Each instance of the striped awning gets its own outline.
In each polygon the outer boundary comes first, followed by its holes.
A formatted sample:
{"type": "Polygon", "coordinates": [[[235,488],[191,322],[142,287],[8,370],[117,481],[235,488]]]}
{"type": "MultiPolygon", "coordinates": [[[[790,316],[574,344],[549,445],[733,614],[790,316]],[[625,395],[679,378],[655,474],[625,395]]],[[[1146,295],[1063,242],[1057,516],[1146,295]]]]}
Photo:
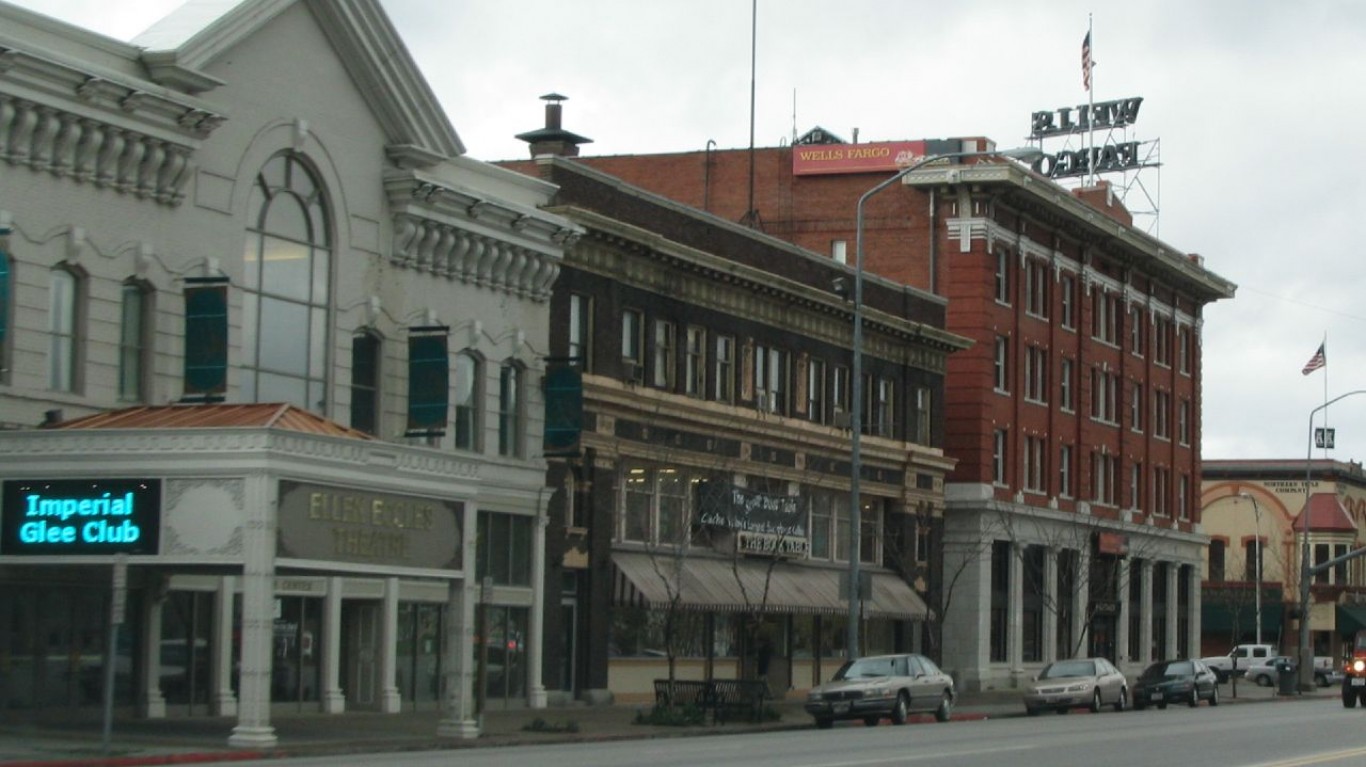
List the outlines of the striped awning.
{"type": "MultiPolygon", "coordinates": [[[[670,553],[614,552],[614,604],[666,608],[677,598],[679,609],[731,612],[754,612],[847,615],[848,607],[840,587],[842,570],[752,559],[724,559],[674,555],[670,553]]],[[[926,604],[912,588],[893,573],[871,573],[871,598],[865,602],[864,614],[869,617],[923,620],[930,614],[926,604]]]]}

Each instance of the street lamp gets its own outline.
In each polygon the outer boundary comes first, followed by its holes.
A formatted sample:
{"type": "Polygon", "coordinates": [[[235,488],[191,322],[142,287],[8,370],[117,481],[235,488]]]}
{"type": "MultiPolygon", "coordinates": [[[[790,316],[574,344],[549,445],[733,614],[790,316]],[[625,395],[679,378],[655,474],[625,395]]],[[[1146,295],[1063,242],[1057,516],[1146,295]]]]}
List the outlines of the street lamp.
{"type": "Polygon", "coordinates": [[[1255,619],[1256,623],[1255,642],[1260,645],[1262,641],[1262,602],[1261,595],[1262,573],[1262,565],[1260,521],[1260,511],[1256,498],[1247,492],[1240,492],[1239,497],[1250,499],[1253,505],[1256,524],[1256,535],[1254,543],[1255,549],[1255,563],[1254,570],[1255,582],[1255,619]]]}
{"type": "Polygon", "coordinates": [[[874,195],[895,183],[910,173],[933,162],[981,156],[995,156],[1031,162],[1042,156],[1044,152],[1034,147],[1023,147],[1000,151],[966,151],[927,155],[901,169],[866,192],[858,200],[856,210],[856,247],[853,295],[853,331],[851,377],[851,407],[850,420],[851,436],[850,525],[848,559],[848,622],[846,640],[846,659],[853,660],[858,658],[860,613],[861,483],[861,438],[863,401],[862,363],[863,328],[863,277],[864,273],[863,242],[863,214],[865,202],[874,195]]]}

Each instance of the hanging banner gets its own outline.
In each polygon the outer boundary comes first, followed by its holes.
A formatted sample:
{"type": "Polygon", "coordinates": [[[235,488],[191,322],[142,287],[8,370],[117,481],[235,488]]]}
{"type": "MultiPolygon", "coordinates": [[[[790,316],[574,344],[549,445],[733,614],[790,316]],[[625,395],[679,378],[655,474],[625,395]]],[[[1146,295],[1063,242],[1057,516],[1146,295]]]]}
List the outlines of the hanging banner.
{"type": "Polygon", "coordinates": [[[445,433],[449,400],[449,363],[447,346],[448,328],[444,326],[412,327],[409,336],[409,376],[407,436],[439,436],[445,433]]]}

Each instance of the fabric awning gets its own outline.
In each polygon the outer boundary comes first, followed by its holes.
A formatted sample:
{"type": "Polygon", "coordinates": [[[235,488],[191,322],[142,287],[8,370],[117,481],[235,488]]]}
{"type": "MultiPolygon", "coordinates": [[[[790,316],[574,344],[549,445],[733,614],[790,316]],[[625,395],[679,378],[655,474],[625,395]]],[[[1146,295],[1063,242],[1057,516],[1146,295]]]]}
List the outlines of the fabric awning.
{"type": "MultiPolygon", "coordinates": [[[[840,588],[842,570],[749,559],[730,560],[691,556],[677,557],[669,553],[613,552],[612,560],[615,567],[614,604],[667,608],[677,595],[679,609],[698,610],[847,615],[848,608],[840,588]]],[[[867,617],[925,620],[930,612],[921,597],[899,577],[888,573],[871,573],[871,598],[865,602],[864,613],[867,617]]]]}
{"type": "Polygon", "coordinates": [[[1336,609],[1336,624],[1337,632],[1340,636],[1349,637],[1361,630],[1366,630],[1366,605],[1356,604],[1339,604],[1336,609]]]}

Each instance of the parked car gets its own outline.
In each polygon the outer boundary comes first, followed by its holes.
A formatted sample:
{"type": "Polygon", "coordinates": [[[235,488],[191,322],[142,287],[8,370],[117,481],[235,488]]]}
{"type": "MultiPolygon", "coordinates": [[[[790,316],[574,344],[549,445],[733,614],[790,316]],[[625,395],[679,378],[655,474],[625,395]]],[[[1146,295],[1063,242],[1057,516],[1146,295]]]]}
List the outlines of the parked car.
{"type": "Polygon", "coordinates": [[[941,671],[930,659],[918,654],[896,654],[866,657],[845,663],[830,681],[816,687],[809,692],[805,709],[815,720],[817,727],[824,729],[831,727],[835,720],[860,719],[868,726],[876,726],[884,716],[894,724],[904,724],[910,712],[932,712],[938,721],[949,721],[956,694],[951,677],[941,671]]]}
{"type": "Polygon", "coordinates": [[[1264,661],[1276,655],[1276,650],[1271,644],[1238,644],[1224,655],[1206,657],[1199,659],[1214,672],[1221,683],[1228,681],[1231,676],[1243,676],[1250,665],[1264,661]]]}
{"type": "MultiPolygon", "coordinates": [[[[1297,669],[1297,658],[1281,655],[1255,661],[1246,669],[1245,678],[1262,687],[1274,686],[1277,682],[1280,665],[1285,664],[1292,672],[1297,669]]],[[[1325,687],[1339,683],[1343,677],[1341,671],[1331,665],[1331,659],[1324,657],[1316,657],[1313,679],[1317,687],[1325,687]]]]}
{"type": "Polygon", "coordinates": [[[1219,705],[1219,689],[1218,678],[1214,671],[1199,660],[1166,660],[1155,662],[1146,668],[1135,683],[1132,693],[1132,702],[1135,709],[1141,710],[1150,704],[1165,709],[1169,703],[1186,703],[1192,707],[1198,706],[1200,700],[1207,699],[1212,707],[1219,705]]]}
{"type": "Polygon", "coordinates": [[[1116,711],[1123,711],[1128,707],[1129,695],[1127,678],[1105,658],[1081,658],[1054,662],[1045,667],[1025,692],[1024,703],[1027,715],[1036,716],[1043,710],[1055,710],[1061,715],[1072,708],[1087,706],[1094,712],[1099,712],[1104,705],[1113,705],[1116,711]]]}

